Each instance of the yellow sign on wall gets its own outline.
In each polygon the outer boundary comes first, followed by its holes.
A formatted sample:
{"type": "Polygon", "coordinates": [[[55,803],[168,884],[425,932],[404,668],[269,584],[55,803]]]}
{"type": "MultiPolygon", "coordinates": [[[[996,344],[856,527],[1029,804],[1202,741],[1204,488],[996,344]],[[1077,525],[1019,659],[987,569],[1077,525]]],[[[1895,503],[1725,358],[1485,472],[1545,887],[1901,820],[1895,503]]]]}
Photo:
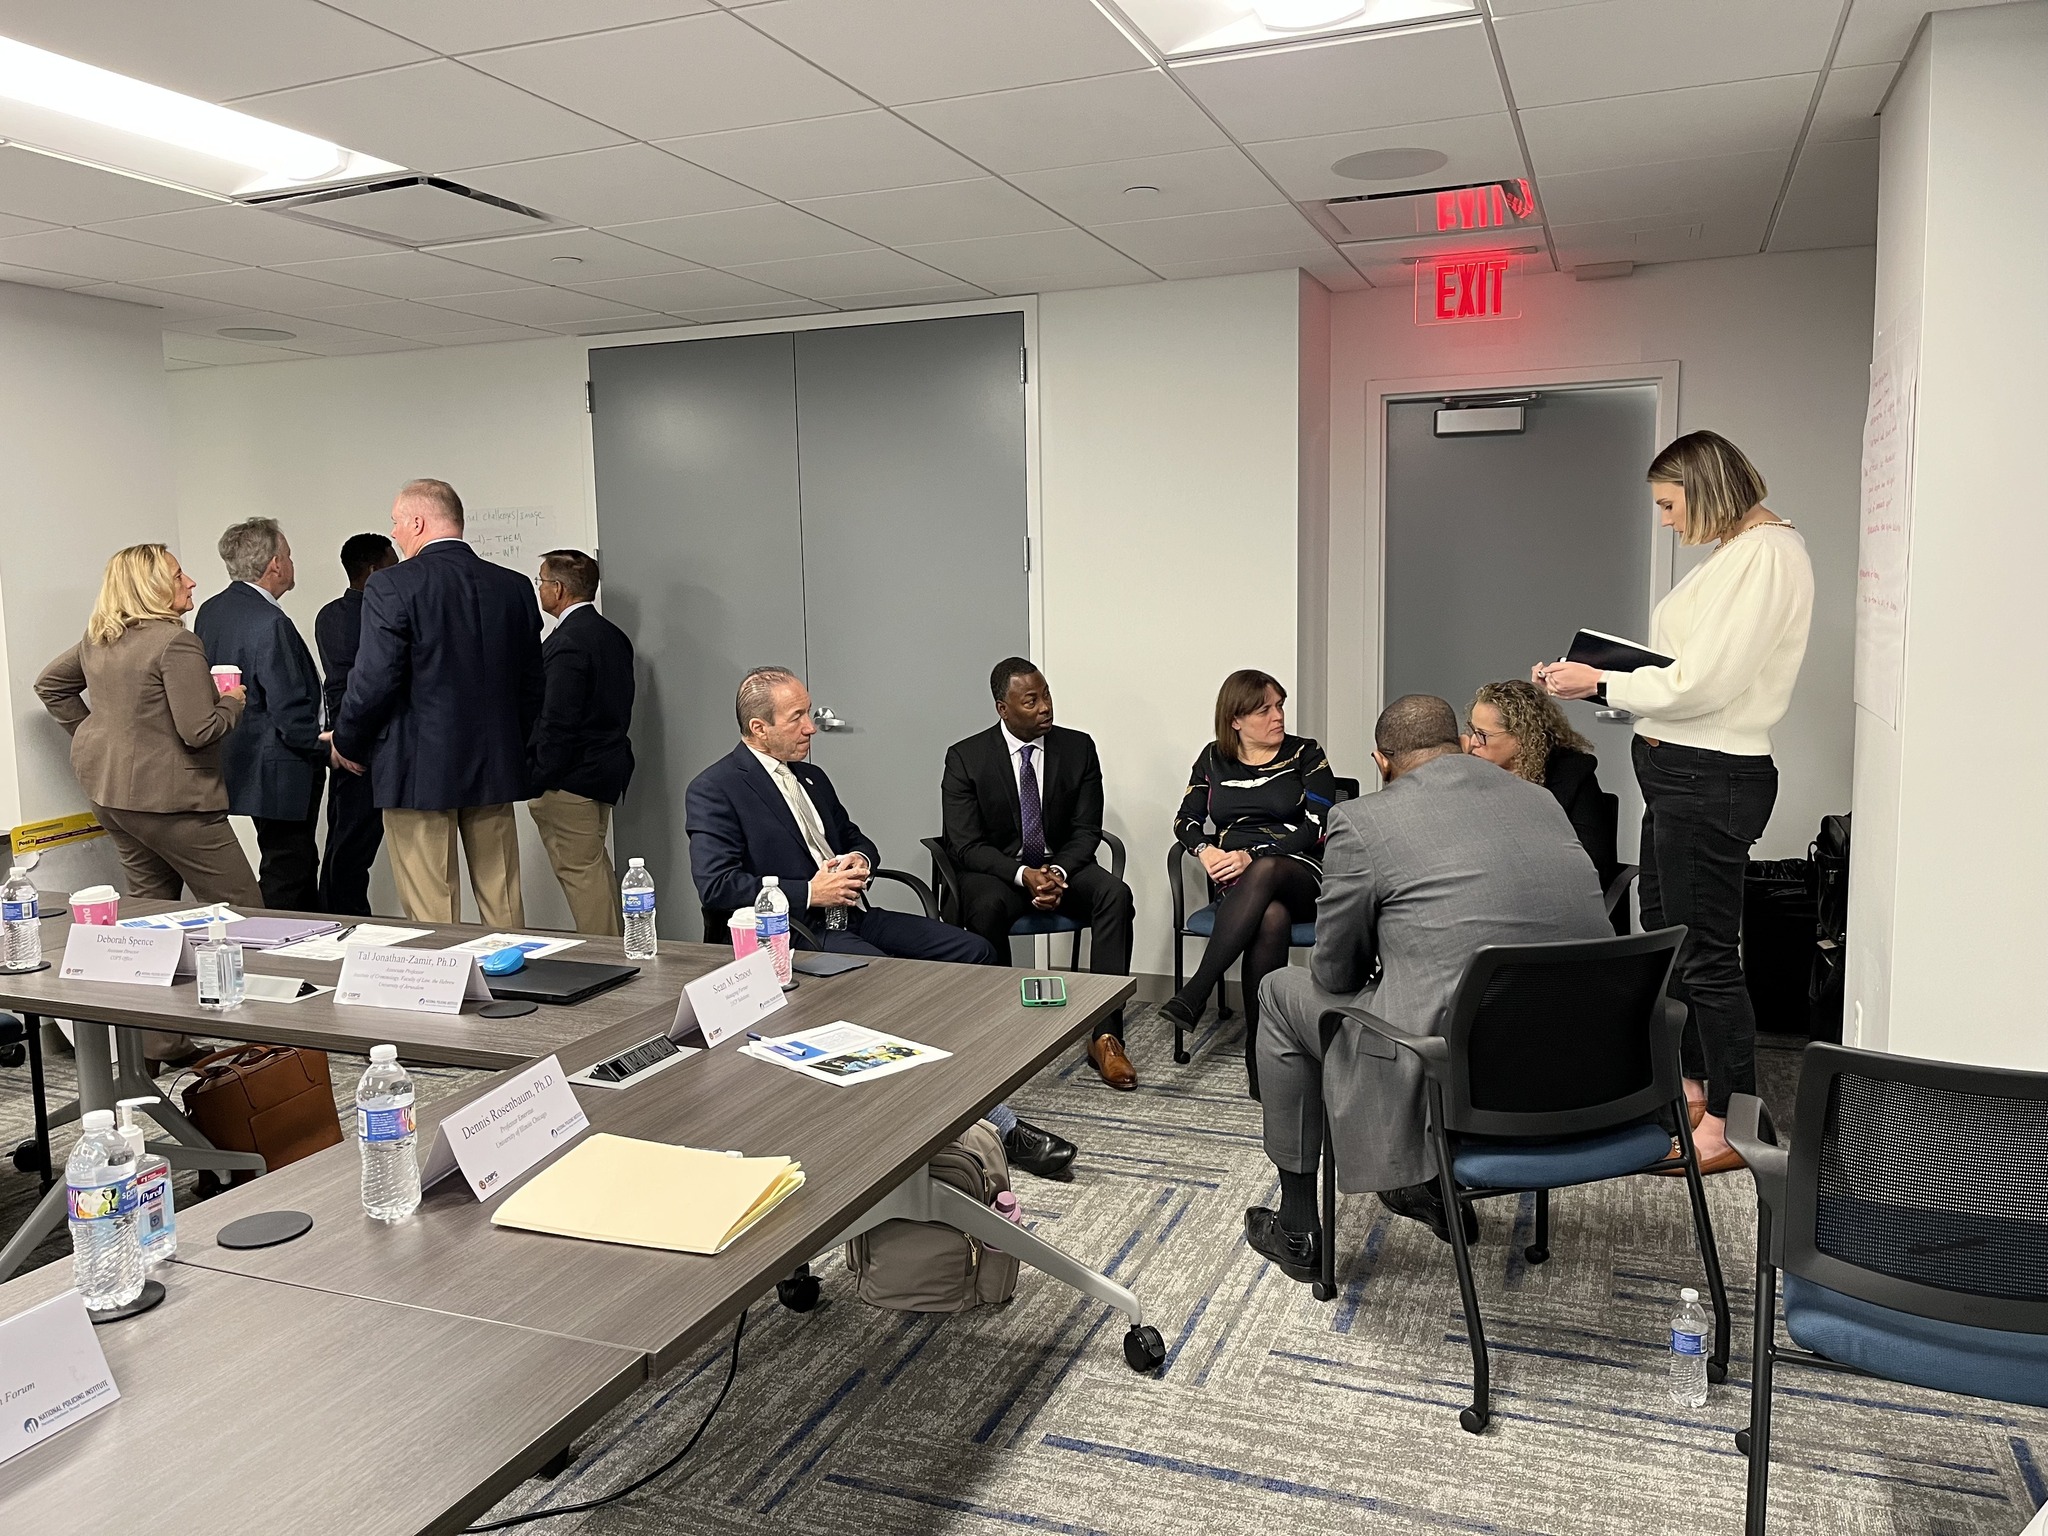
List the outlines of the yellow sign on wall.
{"type": "Polygon", "coordinates": [[[105,830],[91,813],[78,814],[17,826],[10,834],[12,853],[17,858],[33,853],[40,853],[56,847],[105,835],[105,830]]]}

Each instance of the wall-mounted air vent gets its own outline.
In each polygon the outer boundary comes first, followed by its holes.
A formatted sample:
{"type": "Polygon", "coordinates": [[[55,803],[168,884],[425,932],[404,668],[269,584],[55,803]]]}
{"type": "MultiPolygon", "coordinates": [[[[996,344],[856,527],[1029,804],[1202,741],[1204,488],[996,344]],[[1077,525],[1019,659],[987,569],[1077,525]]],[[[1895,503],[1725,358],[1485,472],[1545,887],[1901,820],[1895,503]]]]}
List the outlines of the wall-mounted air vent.
{"type": "Polygon", "coordinates": [[[402,246],[417,247],[532,233],[558,226],[560,222],[540,212],[433,176],[409,176],[379,180],[334,190],[284,194],[248,200],[253,204],[309,222],[402,246]]]}

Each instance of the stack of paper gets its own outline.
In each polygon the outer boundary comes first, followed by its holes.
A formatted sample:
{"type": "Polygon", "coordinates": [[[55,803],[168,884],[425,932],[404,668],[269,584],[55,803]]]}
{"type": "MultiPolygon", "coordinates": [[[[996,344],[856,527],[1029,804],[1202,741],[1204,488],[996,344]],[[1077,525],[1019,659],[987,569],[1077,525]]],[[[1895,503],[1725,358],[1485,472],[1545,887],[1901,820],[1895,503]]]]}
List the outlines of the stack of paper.
{"type": "Polygon", "coordinates": [[[719,1254],[804,1182],[802,1167],[787,1157],[750,1158],[599,1133],[584,1140],[507,1199],[492,1216],[492,1224],[591,1240],[701,1254],[719,1254]]]}
{"type": "Polygon", "coordinates": [[[775,1063],[812,1078],[839,1086],[877,1080],[927,1063],[947,1059],[951,1053],[843,1021],[787,1035],[751,1039],[741,1053],[775,1063]]]}

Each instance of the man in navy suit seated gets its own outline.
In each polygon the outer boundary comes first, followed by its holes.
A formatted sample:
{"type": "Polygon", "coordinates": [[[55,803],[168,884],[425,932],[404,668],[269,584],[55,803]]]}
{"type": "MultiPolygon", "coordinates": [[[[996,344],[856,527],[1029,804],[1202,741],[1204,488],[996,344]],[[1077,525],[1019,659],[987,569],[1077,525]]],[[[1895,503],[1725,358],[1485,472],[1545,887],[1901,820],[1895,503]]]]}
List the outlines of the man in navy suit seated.
{"type": "MultiPolygon", "coordinates": [[[[753,907],[765,875],[777,877],[793,908],[824,948],[838,952],[973,964],[993,964],[994,948],[980,935],[917,915],[861,906],[862,894],[881,855],[843,808],[826,773],[806,761],[815,732],[808,689],[792,671],[762,666],[743,677],[735,701],[741,744],[695,777],[685,795],[693,881],[702,905],[712,914],[753,907]]],[[[1076,1152],[1072,1144],[1017,1119],[1005,1104],[987,1116],[1003,1134],[1010,1162],[1042,1177],[1065,1177],[1076,1152]]]]}
{"type": "Polygon", "coordinates": [[[252,817],[261,856],[259,883],[266,907],[320,911],[316,825],[327,755],[320,736],[320,677],[304,640],[279,602],[295,585],[295,568],[289,543],[276,520],[257,516],[229,527],[217,545],[233,583],[200,606],[193,626],[211,664],[239,666],[248,698],[242,724],[221,743],[221,766],[232,814],[252,817]]]}
{"type": "Polygon", "coordinates": [[[336,767],[369,773],[401,902],[413,921],[460,921],[457,840],[462,843],[481,921],[498,930],[524,927],[515,803],[531,793],[526,747],[542,706],[541,616],[529,579],[483,560],[465,541],[461,498],[446,482],[421,478],[401,488],[392,511],[392,541],[405,558],[365,583],[360,644],[331,737],[336,767]]]}

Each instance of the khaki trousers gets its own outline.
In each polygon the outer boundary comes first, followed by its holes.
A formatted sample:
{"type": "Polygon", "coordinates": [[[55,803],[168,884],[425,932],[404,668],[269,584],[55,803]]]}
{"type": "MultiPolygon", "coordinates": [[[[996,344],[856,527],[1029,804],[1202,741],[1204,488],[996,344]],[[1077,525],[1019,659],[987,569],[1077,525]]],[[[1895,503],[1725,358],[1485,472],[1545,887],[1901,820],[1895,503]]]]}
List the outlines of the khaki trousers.
{"type": "Polygon", "coordinates": [[[459,835],[482,924],[505,932],[524,928],[523,899],[515,807],[509,804],[448,810],[382,809],[385,838],[395,882],[407,917],[416,922],[449,923],[460,921],[460,871],[456,855],[459,835]]]}
{"type": "Polygon", "coordinates": [[[621,933],[618,881],[606,845],[611,806],[564,790],[551,790],[527,804],[569,906],[576,933],[615,937],[621,933]]]}

